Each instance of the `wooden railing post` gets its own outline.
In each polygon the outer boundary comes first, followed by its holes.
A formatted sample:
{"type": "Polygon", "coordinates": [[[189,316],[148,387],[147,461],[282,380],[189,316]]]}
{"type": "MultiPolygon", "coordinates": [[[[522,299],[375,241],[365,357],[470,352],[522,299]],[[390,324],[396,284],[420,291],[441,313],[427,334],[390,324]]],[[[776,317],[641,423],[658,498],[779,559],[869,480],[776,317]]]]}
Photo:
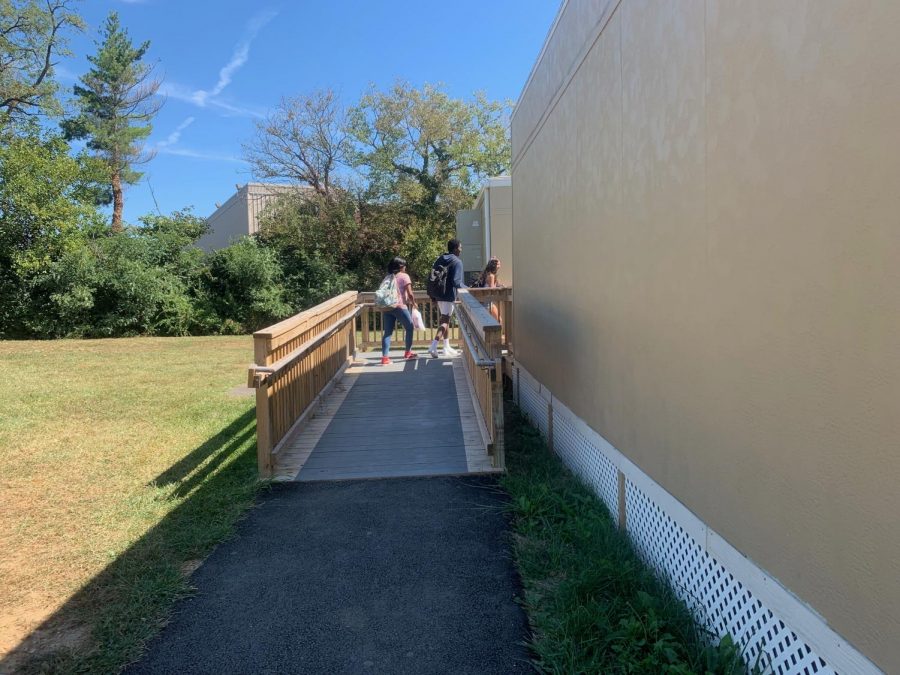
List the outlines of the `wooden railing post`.
{"type": "Polygon", "coordinates": [[[504,331],[505,341],[505,346],[510,356],[514,355],[514,322],[515,318],[514,313],[513,290],[510,289],[507,302],[507,311],[505,319],[504,331]]]}
{"type": "Polygon", "coordinates": [[[357,351],[356,340],[356,326],[355,321],[347,327],[348,329],[347,358],[351,360],[355,359],[357,351]]]}
{"type": "Polygon", "coordinates": [[[254,362],[256,365],[263,366],[269,365],[271,348],[270,349],[271,340],[264,336],[260,335],[254,335],[254,362]]]}
{"type": "Polygon", "coordinates": [[[273,435],[268,384],[264,379],[256,388],[257,437],[257,450],[259,475],[263,479],[268,479],[272,477],[273,468],[272,463],[273,435]]]}
{"type": "Polygon", "coordinates": [[[370,330],[369,326],[370,308],[368,305],[363,305],[361,313],[361,337],[363,349],[368,349],[370,345],[370,330]]]}
{"type": "Polygon", "coordinates": [[[495,468],[505,469],[505,427],[503,397],[502,358],[496,358],[495,366],[491,373],[492,403],[494,427],[494,455],[492,459],[495,468]]]}
{"type": "Polygon", "coordinates": [[[493,454],[492,461],[495,468],[505,468],[504,429],[505,425],[503,403],[502,350],[500,326],[496,324],[489,328],[485,326],[484,337],[484,344],[488,357],[495,363],[490,375],[490,386],[493,429],[491,430],[493,438],[493,454]]]}

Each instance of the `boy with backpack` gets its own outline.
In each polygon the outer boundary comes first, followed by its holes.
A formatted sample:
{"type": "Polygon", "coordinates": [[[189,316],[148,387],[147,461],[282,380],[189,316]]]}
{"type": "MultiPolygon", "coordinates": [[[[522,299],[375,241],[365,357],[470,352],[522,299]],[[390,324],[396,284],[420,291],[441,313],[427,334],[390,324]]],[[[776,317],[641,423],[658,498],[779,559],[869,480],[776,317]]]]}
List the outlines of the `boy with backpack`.
{"type": "Polygon", "coordinates": [[[459,257],[462,248],[460,240],[453,238],[448,243],[448,252],[439,257],[434,263],[428,280],[427,291],[430,298],[438,303],[440,315],[440,326],[429,348],[429,353],[434,359],[439,357],[437,349],[439,341],[443,339],[444,355],[448,357],[455,357],[459,352],[451,347],[449,338],[450,318],[454,312],[458,289],[466,287],[463,281],[463,265],[459,257]]]}

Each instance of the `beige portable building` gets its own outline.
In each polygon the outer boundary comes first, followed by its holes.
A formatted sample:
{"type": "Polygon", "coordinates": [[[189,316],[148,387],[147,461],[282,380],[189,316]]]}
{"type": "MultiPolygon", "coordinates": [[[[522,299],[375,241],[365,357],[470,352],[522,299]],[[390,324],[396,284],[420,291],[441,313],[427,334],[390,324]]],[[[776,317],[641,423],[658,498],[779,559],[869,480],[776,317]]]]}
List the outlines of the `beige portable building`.
{"type": "Polygon", "coordinates": [[[481,272],[491,257],[499,258],[502,264],[500,279],[504,285],[511,285],[513,272],[512,255],[512,195],[511,180],[509,176],[500,176],[487,179],[476,200],[472,209],[457,211],[456,235],[463,245],[462,258],[466,279],[471,280],[481,272]]]}
{"type": "Polygon", "coordinates": [[[226,247],[240,237],[255,234],[259,228],[259,217],[267,205],[277,197],[286,194],[310,191],[308,187],[266,183],[250,183],[236,186],[236,192],[225,202],[219,206],[206,220],[211,230],[198,241],[198,246],[206,252],[226,247]]]}
{"type": "Polygon", "coordinates": [[[832,0],[678,0],[565,0],[520,98],[511,123],[515,285],[515,378],[519,403],[553,440],[554,447],[620,516],[642,555],[666,576],[717,634],[730,633],[776,673],[900,672],[900,117],[900,2],[832,0]]]}

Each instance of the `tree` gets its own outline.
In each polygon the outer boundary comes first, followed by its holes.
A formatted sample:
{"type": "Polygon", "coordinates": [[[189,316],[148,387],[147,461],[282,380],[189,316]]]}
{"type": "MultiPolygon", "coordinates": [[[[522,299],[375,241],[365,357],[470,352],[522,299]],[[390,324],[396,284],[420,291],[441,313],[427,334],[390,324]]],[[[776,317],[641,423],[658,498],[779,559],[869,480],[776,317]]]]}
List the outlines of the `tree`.
{"type": "Polygon", "coordinates": [[[57,85],[52,76],[56,57],[66,54],[67,31],[84,29],[82,19],[70,9],[76,0],[0,0],[0,115],[4,124],[22,115],[61,112],[56,98],[57,85]]]}
{"type": "Polygon", "coordinates": [[[122,28],[116,13],[111,11],[102,30],[97,54],[87,58],[93,66],[74,88],[79,115],[62,123],[68,138],[87,139],[89,149],[102,159],[108,172],[113,199],[112,231],[117,232],[123,231],[122,216],[124,205],[124,184],[135,184],[142,174],[134,170],[133,165],[149,161],[151,155],[144,153],[144,142],[152,130],[151,120],[161,107],[161,101],[155,98],[161,82],[151,78],[152,67],[141,62],[149,47],[149,40],[134,48],[126,29],[122,28]]]}
{"type": "Polygon", "coordinates": [[[468,207],[484,177],[501,173],[509,168],[510,152],[505,121],[506,106],[476,94],[472,101],[454,100],[438,88],[427,85],[419,90],[400,82],[387,92],[369,91],[356,106],[345,113],[330,90],[283,100],[275,114],[258,125],[255,138],[245,146],[245,157],[253,164],[257,177],[287,179],[312,186],[316,194],[282,195],[262,217],[258,241],[277,252],[291,304],[303,305],[318,297],[319,291],[350,286],[373,287],[383,275],[386,263],[397,254],[408,258],[412,275],[423,281],[435,256],[444,250],[454,228],[456,209],[468,207]]]}
{"type": "Polygon", "coordinates": [[[346,290],[357,288],[356,272],[362,252],[362,244],[355,215],[355,202],[346,194],[341,193],[330,200],[321,196],[283,195],[260,216],[260,228],[255,238],[262,246],[275,252],[282,270],[286,301],[296,310],[304,309],[346,290]]]}
{"type": "Polygon", "coordinates": [[[55,260],[80,244],[87,233],[98,226],[100,219],[92,198],[91,173],[83,156],[72,157],[68,143],[58,135],[40,129],[36,123],[26,124],[20,133],[0,143],[0,337],[16,337],[26,334],[25,325],[31,315],[44,311],[43,307],[31,301],[28,291],[29,280],[46,269],[55,260]]]}
{"type": "Polygon", "coordinates": [[[482,93],[477,93],[472,101],[453,99],[438,87],[427,84],[419,90],[404,82],[399,82],[387,92],[371,90],[349,114],[349,132],[357,145],[352,162],[367,175],[372,197],[384,200],[405,202],[421,218],[436,218],[446,224],[454,222],[456,210],[468,206],[483,178],[505,172],[510,165],[510,148],[505,120],[506,104],[488,101],[482,93]]]}
{"type": "Polygon", "coordinates": [[[245,156],[257,177],[282,179],[311,186],[320,195],[328,199],[334,198],[336,170],[347,161],[348,140],[344,125],[344,116],[333,91],[325,90],[303,96],[283,98],[273,114],[257,124],[256,137],[243,147],[245,156]]]}

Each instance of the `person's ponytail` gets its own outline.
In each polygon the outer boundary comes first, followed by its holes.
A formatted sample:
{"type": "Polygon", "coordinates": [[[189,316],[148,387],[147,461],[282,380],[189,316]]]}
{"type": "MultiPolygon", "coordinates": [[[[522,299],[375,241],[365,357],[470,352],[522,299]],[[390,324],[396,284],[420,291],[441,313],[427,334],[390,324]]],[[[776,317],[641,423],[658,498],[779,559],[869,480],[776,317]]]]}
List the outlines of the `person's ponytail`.
{"type": "Polygon", "coordinates": [[[406,260],[401,257],[394,257],[389,263],[387,267],[387,272],[390,274],[397,274],[403,267],[407,266],[406,260]]]}

